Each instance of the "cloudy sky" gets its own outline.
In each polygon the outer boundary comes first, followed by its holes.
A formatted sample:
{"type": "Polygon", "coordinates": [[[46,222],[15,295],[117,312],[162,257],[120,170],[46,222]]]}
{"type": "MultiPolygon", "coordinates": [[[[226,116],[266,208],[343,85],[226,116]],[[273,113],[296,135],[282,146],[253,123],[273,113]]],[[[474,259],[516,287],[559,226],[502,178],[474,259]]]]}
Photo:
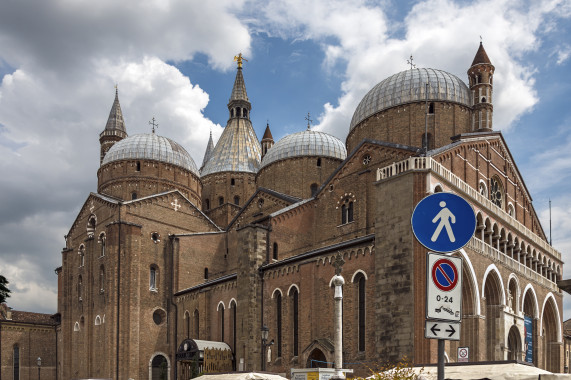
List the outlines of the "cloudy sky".
{"type": "MultiPolygon", "coordinates": [[[[571,251],[571,109],[571,2],[567,0],[481,0],[477,2],[442,0],[411,1],[305,0],[270,1],[220,0],[97,0],[22,0],[0,2],[0,239],[0,273],[8,278],[13,293],[8,305],[16,309],[52,313],[56,311],[56,267],[60,266],[64,237],[90,191],[96,191],[96,173],[99,163],[99,134],[104,128],[117,85],[129,135],[150,132],[149,120],[154,116],[159,124],[158,133],[182,143],[200,166],[210,130],[217,140],[227,119],[227,104],[235,73],[234,55],[241,51],[248,60],[244,72],[256,132],[260,138],[268,121],[275,140],[306,127],[305,115],[310,111],[315,127],[345,140],[352,113],[365,92],[387,76],[406,69],[411,54],[417,66],[443,69],[467,81],[466,72],[482,40],[495,69],[494,127],[503,133],[530,190],[545,230],[549,234],[549,198],[552,202],[553,244],[568,262],[571,251]]],[[[566,297],[564,319],[571,318],[571,301],[566,297]]],[[[566,265],[564,277],[571,278],[571,265],[566,265]]]]}

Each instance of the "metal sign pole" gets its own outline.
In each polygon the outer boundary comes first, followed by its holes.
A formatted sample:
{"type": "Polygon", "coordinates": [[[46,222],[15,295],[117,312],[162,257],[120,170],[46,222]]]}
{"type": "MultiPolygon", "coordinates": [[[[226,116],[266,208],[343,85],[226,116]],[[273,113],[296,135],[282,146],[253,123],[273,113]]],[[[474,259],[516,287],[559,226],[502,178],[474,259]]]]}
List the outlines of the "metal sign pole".
{"type": "Polygon", "coordinates": [[[442,339],[438,339],[438,355],[437,376],[437,380],[444,380],[444,361],[445,363],[444,356],[444,349],[445,341],[442,339]]]}

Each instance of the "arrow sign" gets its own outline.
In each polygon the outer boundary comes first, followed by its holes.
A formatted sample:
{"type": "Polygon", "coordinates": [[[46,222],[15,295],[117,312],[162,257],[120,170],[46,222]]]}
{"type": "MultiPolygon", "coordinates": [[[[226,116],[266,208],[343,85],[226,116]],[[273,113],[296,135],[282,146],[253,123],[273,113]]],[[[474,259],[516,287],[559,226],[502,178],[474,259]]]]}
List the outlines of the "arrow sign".
{"type": "Polygon", "coordinates": [[[449,337],[452,337],[456,331],[453,326],[453,325],[448,324],[450,325],[448,325],[449,329],[445,330],[445,332],[449,332],[450,333],[449,337]]]}
{"type": "Polygon", "coordinates": [[[425,338],[432,339],[439,339],[459,341],[460,339],[460,322],[452,322],[432,320],[426,320],[425,329],[425,338]]]}

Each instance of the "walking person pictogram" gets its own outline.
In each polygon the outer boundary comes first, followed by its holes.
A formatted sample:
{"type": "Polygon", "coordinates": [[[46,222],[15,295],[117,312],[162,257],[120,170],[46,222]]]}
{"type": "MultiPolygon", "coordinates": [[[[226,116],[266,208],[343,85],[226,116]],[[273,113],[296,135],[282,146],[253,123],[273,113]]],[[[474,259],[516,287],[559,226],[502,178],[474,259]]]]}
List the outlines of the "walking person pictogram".
{"type": "Polygon", "coordinates": [[[456,223],[456,219],[454,215],[446,206],[446,202],[442,200],[439,204],[442,208],[432,221],[432,223],[440,222],[431,238],[431,241],[434,242],[437,240],[443,228],[445,227],[449,238],[450,242],[455,242],[455,237],[450,223],[456,223]]]}

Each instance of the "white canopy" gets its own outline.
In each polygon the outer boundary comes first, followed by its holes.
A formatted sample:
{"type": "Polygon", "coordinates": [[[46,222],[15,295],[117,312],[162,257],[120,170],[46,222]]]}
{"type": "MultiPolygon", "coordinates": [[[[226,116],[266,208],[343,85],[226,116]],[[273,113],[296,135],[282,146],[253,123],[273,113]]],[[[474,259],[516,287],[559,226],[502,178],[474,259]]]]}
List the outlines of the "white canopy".
{"type": "Polygon", "coordinates": [[[287,378],[274,374],[264,373],[248,372],[244,372],[240,373],[234,372],[235,373],[219,374],[211,374],[203,375],[197,378],[199,380],[288,380],[287,378]]]}
{"type": "MultiPolygon", "coordinates": [[[[553,374],[547,371],[533,366],[516,363],[505,363],[501,364],[478,364],[445,366],[444,378],[447,380],[477,380],[481,379],[500,380],[538,380],[541,374],[541,380],[559,380],[566,379],[571,380],[571,375],[565,374],[553,374]]],[[[431,366],[429,367],[414,367],[415,372],[420,374],[420,379],[433,380],[437,379],[437,366],[431,366]]]]}

